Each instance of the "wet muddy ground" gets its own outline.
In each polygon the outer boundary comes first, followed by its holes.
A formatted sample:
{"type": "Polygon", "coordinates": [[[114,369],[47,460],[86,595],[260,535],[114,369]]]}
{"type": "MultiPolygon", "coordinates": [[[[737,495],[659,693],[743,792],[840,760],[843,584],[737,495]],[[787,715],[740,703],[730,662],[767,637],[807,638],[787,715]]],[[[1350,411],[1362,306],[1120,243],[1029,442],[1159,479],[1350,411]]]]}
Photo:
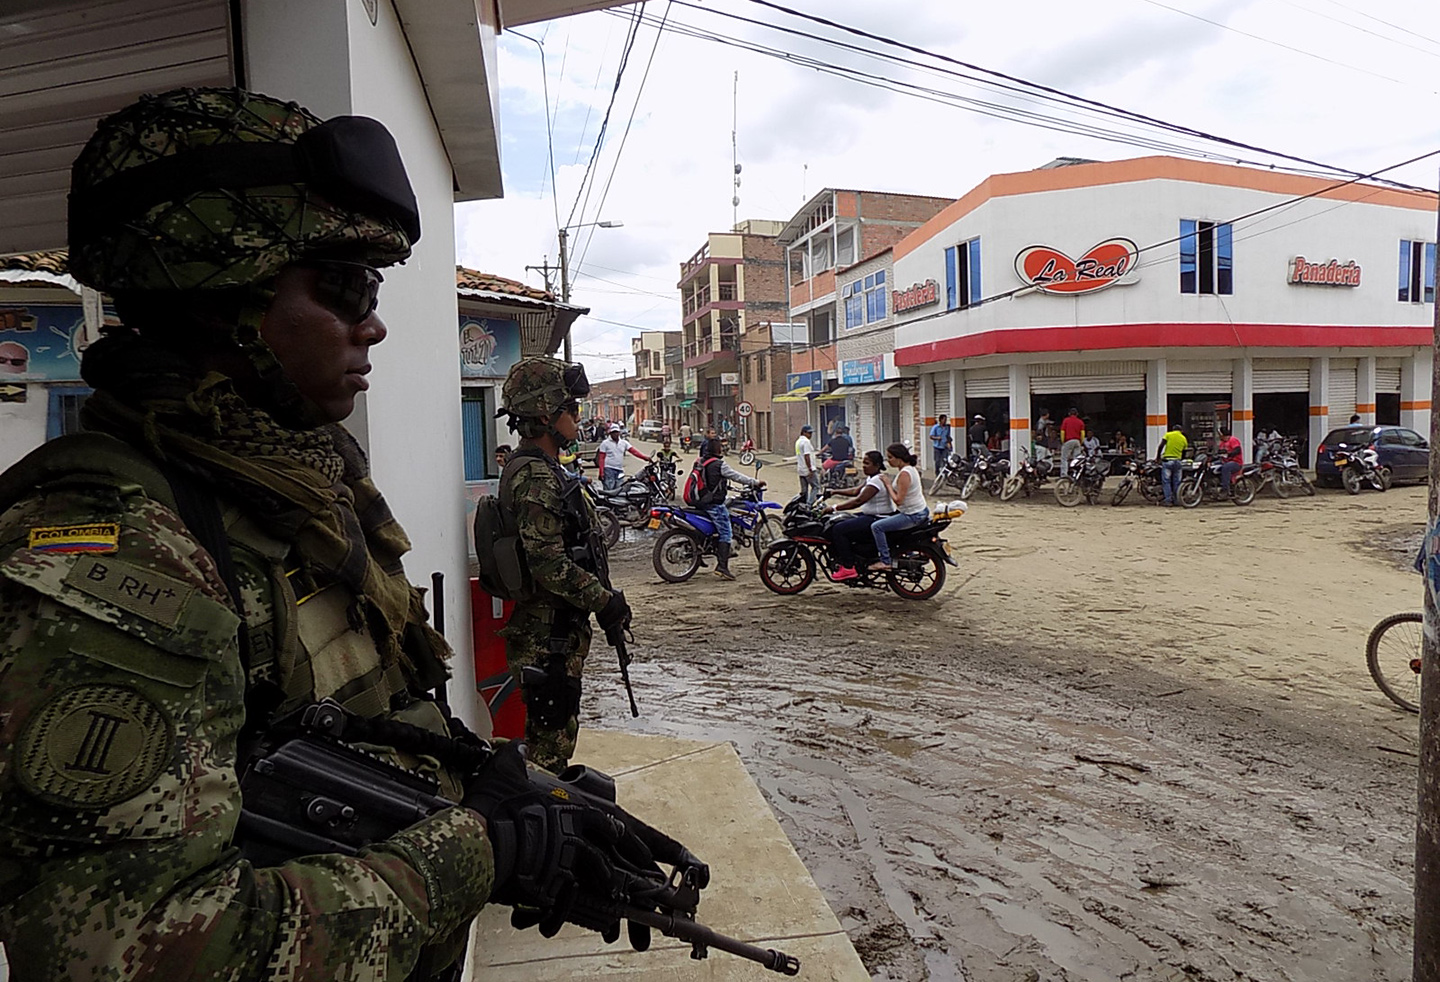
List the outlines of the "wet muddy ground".
{"type": "Polygon", "coordinates": [[[1401,561],[1424,517],[1424,489],[1395,489],[1388,493],[1174,510],[1137,506],[1061,509],[1049,503],[980,502],[948,533],[959,561],[939,599],[924,603],[822,583],[791,599],[767,592],[748,553],[735,564],[741,580],[726,584],[706,572],[680,587],[662,583],[650,568],[649,540],[622,543],[612,564],[637,613],[634,679],[643,717],[631,723],[608,649],[593,649],[583,723],[733,742],[876,980],[1162,980],[1399,980],[1409,978],[1416,718],[1392,708],[1369,681],[1362,656],[1366,632],[1384,614],[1419,607],[1419,582],[1401,561]]]}

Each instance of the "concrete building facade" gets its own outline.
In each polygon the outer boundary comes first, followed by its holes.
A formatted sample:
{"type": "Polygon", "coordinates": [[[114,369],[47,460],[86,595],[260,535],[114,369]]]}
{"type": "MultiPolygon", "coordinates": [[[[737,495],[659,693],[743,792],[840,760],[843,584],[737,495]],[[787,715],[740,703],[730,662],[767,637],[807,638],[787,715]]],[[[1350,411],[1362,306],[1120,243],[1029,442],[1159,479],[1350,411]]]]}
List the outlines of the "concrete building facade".
{"type": "Polygon", "coordinates": [[[1056,419],[1074,406],[1108,444],[1117,430],[1146,448],[1155,448],[1168,420],[1180,419],[1193,441],[1207,442],[1219,426],[1230,425],[1249,451],[1256,425],[1299,438],[1309,457],[1328,430],[1358,413],[1365,422],[1391,422],[1429,433],[1436,199],[1433,195],[1165,157],[1106,162],[1076,162],[989,178],[894,247],[896,284],[936,284],[937,299],[895,314],[895,363],[920,384],[916,441],[939,413],[950,415],[961,447],[965,420],[981,412],[991,433],[1001,426],[1015,458],[1030,445],[1029,428],[1044,408],[1056,419]]]}

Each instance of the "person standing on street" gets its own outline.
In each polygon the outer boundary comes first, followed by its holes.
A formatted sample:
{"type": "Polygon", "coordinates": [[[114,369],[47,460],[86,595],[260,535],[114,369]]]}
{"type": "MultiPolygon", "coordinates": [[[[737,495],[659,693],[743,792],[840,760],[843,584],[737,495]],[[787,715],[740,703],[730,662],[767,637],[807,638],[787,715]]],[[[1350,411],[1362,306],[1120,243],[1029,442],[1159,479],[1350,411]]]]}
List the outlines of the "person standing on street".
{"type": "Polygon", "coordinates": [[[1060,424],[1060,433],[1062,441],[1061,452],[1061,476],[1068,476],[1072,460],[1082,453],[1082,441],[1085,434],[1085,426],[1076,408],[1071,408],[1060,424]]]}
{"type": "Polygon", "coordinates": [[[986,426],[986,421],[984,415],[976,414],[972,419],[967,430],[967,439],[971,456],[982,454],[986,451],[989,436],[986,426]]]}
{"type": "Polygon", "coordinates": [[[1171,423],[1162,439],[1157,455],[1161,463],[1164,500],[1165,506],[1174,506],[1178,504],[1178,490],[1183,470],[1183,455],[1188,445],[1188,441],[1184,435],[1178,423],[1171,423]]]}
{"type": "Polygon", "coordinates": [[[46,443],[0,476],[0,814],[0,933],[12,978],[33,982],[209,980],[315,982],[340,978],[455,979],[475,914],[489,901],[548,910],[577,886],[609,896],[611,878],[572,857],[605,847],[569,805],[538,799],[516,752],[497,752],[478,772],[443,763],[424,749],[475,739],[435,696],[451,654],[401,565],[411,545],[372,479],[364,452],[341,425],[369,385],[370,349],[388,336],[377,310],[383,268],[405,261],[420,234],[419,211],[394,140],[379,122],[355,116],[322,121],[299,105],[235,89],[182,89],[146,98],[102,120],[72,168],[68,269],[77,281],[110,295],[120,320],[85,350],[80,370],[93,391],[81,413],[82,431],[46,443]],[[438,786],[437,794],[458,802],[358,851],[257,860],[252,781],[268,743],[290,738],[281,719],[324,698],[338,703],[347,725],[387,734],[367,752],[438,786]],[[521,803],[533,842],[500,834],[521,820],[521,803]]]}
{"type": "Polygon", "coordinates": [[[624,471],[624,458],[627,453],[649,463],[651,458],[638,450],[624,438],[622,429],[619,424],[610,424],[606,438],[598,445],[596,463],[602,474],[602,486],[607,490],[615,490],[622,483],[624,471]]]}
{"type": "Polygon", "coordinates": [[[929,432],[929,437],[934,453],[936,474],[942,471],[951,453],[953,445],[953,436],[947,415],[941,413],[929,432]]]}
{"type": "Polygon", "coordinates": [[[799,482],[799,492],[806,504],[813,502],[819,484],[817,469],[818,458],[812,441],[813,427],[807,423],[801,427],[800,434],[795,443],[796,463],[799,482]]]}
{"type": "Polygon", "coordinates": [[[594,612],[603,631],[629,624],[631,612],[622,592],[608,587],[608,558],[603,540],[597,535],[594,509],[574,478],[559,468],[559,451],[575,438],[577,401],[590,390],[582,367],[546,357],[530,357],[513,365],[502,388],[502,411],[522,438],[500,481],[499,504],[518,530],[527,567],[534,584],[534,595],[518,600],[501,636],[505,638],[507,663],[527,706],[526,741],[532,762],[555,773],[564,768],[573,754],[577,737],[582,675],[591,642],[590,612],[594,612]]]}

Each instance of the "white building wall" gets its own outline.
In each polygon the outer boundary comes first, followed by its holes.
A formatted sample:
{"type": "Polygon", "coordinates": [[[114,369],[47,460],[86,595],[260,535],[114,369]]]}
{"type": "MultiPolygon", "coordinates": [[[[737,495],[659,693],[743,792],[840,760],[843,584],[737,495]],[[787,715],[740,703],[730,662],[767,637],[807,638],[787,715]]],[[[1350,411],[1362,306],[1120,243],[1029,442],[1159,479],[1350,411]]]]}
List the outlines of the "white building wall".
{"type": "MultiPolygon", "coordinates": [[[[23,402],[0,402],[0,469],[8,467],[45,442],[48,410],[48,388],[43,383],[23,383],[27,388],[27,400],[23,402]]],[[[0,385],[5,384],[0,376],[0,385]]]]}
{"type": "MultiPolygon", "coordinates": [[[[301,103],[323,117],[347,113],[371,116],[383,122],[395,136],[421,209],[422,237],[408,263],[387,271],[379,309],[389,331],[388,339],[374,350],[370,392],[349,425],[369,451],[375,479],[415,546],[405,561],[410,580],[428,587],[433,571],[445,573],[446,636],[456,651],[454,692],[475,693],[470,633],[467,550],[460,413],[460,364],[457,333],[452,172],[393,7],[381,0],[376,25],[371,25],[362,4],[331,0],[289,4],[280,0],[245,0],[242,10],[249,59],[247,79],[251,89],[301,103]]],[[[473,723],[475,705],[457,700],[457,713],[473,723]]]]}

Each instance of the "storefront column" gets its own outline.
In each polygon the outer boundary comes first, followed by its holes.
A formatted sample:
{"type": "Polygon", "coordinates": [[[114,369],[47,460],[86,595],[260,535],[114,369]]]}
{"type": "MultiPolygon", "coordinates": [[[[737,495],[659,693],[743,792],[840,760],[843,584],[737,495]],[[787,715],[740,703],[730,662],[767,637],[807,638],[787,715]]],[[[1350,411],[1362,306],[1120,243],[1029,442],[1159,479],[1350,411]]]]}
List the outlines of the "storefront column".
{"type": "Polygon", "coordinates": [[[1146,362],[1146,418],[1144,455],[1148,456],[1158,447],[1167,427],[1167,416],[1168,394],[1165,359],[1156,359],[1146,362]]]}
{"type": "Polygon", "coordinates": [[[1401,405],[1400,424],[1413,430],[1428,440],[1430,431],[1431,393],[1433,354],[1430,349],[1421,349],[1413,357],[1402,360],[1401,377],[1401,405]]]}
{"type": "Polygon", "coordinates": [[[1025,364],[1011,364],[1009,370],[1010,459],[1013,474],[1022,461],[1029,459],[1031,451],[1031,411],[1029,366],[1025,364]]]}
{"type": "Polygon", "coordinates": [[[964,393],[964,372],[960,370],[952,370],[948,372],[950,397],[950,419],[953,444],[957,451],[968,452],[966,429],[968,422],[964,393]]]}
{"type": "Polygon", "coordinates": [[[1355,413],[1361,416],[1361,422],[1366,425],[1375,424],[1376,400],[1376,358],[1372,356],[1357,359],[1356,404],[1355,413]]]}
{"type": "Polygon", "coordinates": [[[919,375],[918,396],[918,428],[917,441],[911,449],[918,454],[931,454],[929,432],[935,421],[934,397],[934,374],[928,373],[919,375]]]}
{"type": "Polygon", "coordinates": [[[1234,360],[1232,370],[1232,432],[1241,442],[1244,454],[1247,459],[1253,459],[1254,433],[1253,364],[1250,357],[1246,356],[1234,360]]]}
{"type": "Polygon", "coordinates": [[[1330,391],[1329,360],[1328,356],[1310,359],[1309,426],[1307,456],[1309,460],[1307,466],[1313,466],[1315,452],[1328,431],[1329,423],[1329,405],[1330,391]]]}

